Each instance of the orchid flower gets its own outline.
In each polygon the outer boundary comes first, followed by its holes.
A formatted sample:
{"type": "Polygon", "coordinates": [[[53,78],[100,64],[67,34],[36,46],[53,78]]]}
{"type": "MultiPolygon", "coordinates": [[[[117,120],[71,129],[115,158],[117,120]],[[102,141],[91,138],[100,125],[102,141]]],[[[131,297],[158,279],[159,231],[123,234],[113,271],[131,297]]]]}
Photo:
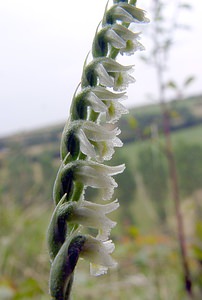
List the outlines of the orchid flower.
{"type": "Polygon", "coordinates": [[[102,189],[102,200],[108,200],[112,197],[115,187],[117,187],[117,183],[112,176],[123,172],[125,166],[124,164],[117,166],[109,166],[88,160],[89,161],[77,160],[73,162],[62,166],[58,172],[53,191],[53,195],[55,203],[58,203],[65,193],[71,195],[72,195],[74,188],[74,184],[78,182],[86,187],[90,186],[89,187],[102,189]]]}
{"type": "Polygon", "coordinates": [[[101,115],[104,115],[107,123],[114,123],[119,120],[122,114],[128,113],[128,110],[120,102],[126,99],[125,92],[121,92],[117,93],[111,91],[101,86],[90,88],[89,87],[82,90],[83,91],[74,96],[73,102],[74,104],[72,116],[71,115],[72,119],[83,119],[84,114],[86,118],[89,116],[88,112],[93,111],[101,115]]]}
{"type": "Polygon", "coordinates": [[[134,82],[134,78],[129,74],[133,71],[133,66],[125,66],[120,64],[114,60],[110,58],[96,58],[91,62],[87,65],[85,66],[82,77],[82,87],[92,86],[93,87],[99,84],[100,85],[106,87],[111,87],[115,90],[119,90],[125,89],[126,85],[134,82]],[[119,77],[124,78],[125,78],[124,84],[123,86],[122,81],[118,80],[119,77]]]}
{"type": "Polygon", "coordinates": [[[56,207],[52,217],[52,221],[48,229],[48,234],[49,254],[52,261],[53,261],[62,244],[63,244],[68,230],[72,230],[73,226],[77,226],[81,225],[89,228],[93,228],[97,229],[97,234],[96,238],[102,241],[106,241],[110,234],[111,229],[116,225],[116,222],[110,220],[106,215],[112,212],[118,208],[119,204],[117,200],[111,202],[103,205],[90,202],[82,199],[83,197],[77,202],[65,202],[66,195],[64,195],[56,207]],[[58,249],[58,244],[60,246],[58,249]]]}
{"type": "Polygon", "coordinates": [[[116,136],[120,134],[120,131],[117,127],[113,130],[109,130],[105,127],[99,124],[89,121],[79,120],[81,121],[72,121],[70,125],[64,130],[62,138],[61,147],[61,155],[63,160],[69,151],[73,156],[75,152],[75,144],[78,144],[80,151],[87,156],[100,162],[104,160],[110,160],[114,152],[114,147],[121,147],[122,143],[120,139],[116,136]]]}

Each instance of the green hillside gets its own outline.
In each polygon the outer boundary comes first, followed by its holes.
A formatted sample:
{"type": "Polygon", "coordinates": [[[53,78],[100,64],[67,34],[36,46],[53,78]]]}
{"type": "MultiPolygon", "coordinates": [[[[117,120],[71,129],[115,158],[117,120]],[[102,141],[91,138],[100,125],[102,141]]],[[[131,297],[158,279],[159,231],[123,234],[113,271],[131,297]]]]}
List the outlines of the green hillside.
{"type": "MultiPolygon", "coordinates": [[[[118,125],[122,132],[121,137],[124,143],[145,139],[151,136],[151,126],[155,124],[158,126],[159,133],[162,133],[162,123],[161,108],[158,103],[157,104],[149,105],[131,108],[129,114],[121,118],[118,125]]],[[[0,139],[0,152],[8,148],[17,143],[23,147],[28,148],[32,146],[41,145],[45,148],[55,144],[57,148],[58,146],[64,123],[56,125],[18,134],[0,139]]],[[[179,101],[174,100],[169,103],[168,106],[170,110],[171,124],[171,130],[174,131],[202,124],[202,96],[200,95],[187,98],[187,99],[179,101]]]]}

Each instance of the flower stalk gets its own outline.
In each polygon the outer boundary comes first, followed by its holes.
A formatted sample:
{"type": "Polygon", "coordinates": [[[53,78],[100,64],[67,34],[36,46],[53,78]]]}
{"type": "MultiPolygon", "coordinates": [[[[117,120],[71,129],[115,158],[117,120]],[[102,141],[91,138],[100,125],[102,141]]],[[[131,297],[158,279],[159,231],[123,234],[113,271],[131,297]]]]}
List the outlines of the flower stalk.
{"type": "Polygon", "coordinates": [[[125,91],[128,85],[135,81],[132,75],[133,66],[124,66],[116,61],[118,54],[132,55],[135,51],[145,49],[139,41],[139,32],[133,32],[130,28],[131,23],[144,23],[148,22],[144,11],[136,7],[136,1],[114,1],[111,6],[107,3],[103,19],[96,31],[91,51],[84,64],[81,81],[73,97],[69,117],[62,134],[60,151],[61,163],[55,182],[53,190],[53,196],[55,207],[49,226],[47,236],[48,248],[51,262],[50,281],[50,293],[53,300],[66,300],[70,299],[74,271],[79,257],[90,261],[91,274],[98,275],[106,273],[108,268],[116,267],[116,263],[111,256],[115,246],[109,238],[111,229],[117,224],[106,216],[119,207],[118,200],[110,201],[117,184],[113,176],[123,172],[125,165],[108,166],[103,163],[110,160],[115,151],[115,147],[121,147],[122,143],[118,136],[120,132],[119,128],[110,129],[106,128],[106,123],[116,123],[123,114],[128,112],[121,102],[126,98],[125,91]],[[102,193],[101,200],[108,201],[103,204],[89,202],[84,193],[86,187],[100,189],[102,193]],[[84,233],[84,228],[94,228],[97,232],[94,236],[84,233]]]}

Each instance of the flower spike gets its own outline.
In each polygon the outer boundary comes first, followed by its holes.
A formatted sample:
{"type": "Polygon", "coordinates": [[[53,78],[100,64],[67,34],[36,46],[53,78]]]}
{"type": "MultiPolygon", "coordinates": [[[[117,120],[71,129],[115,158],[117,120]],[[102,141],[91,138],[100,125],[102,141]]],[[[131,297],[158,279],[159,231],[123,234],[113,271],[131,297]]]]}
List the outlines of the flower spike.
{"type": "Polygon", "coordinates": [[[126,89],[128,85],[136,81],[132,75],[133,65],[125,66],[116,61],[117,55],[133,55],[135,51],[145,49],[139,41],[140,34],[131,30],[130,23],[144,23],[148,22],[144,11],[136,7],[136,0],[114,0],[111,8],[108,1],[105,10],[103,19],[98,25],[93,42],[92,48],[85,60],[81,80],[73,96],[69,117],[62,133],[60,149],[61,164],[53,188],[53,197],[55,208],[48,228],[47,241],[51,265],[49,286],[52,300],[70,300],[75,268],[80,257],[90,261],[90,273],[95,276],[107,273],[108,268],[114,268],[117,264],[111,256],[115,247],[110,238],[110,232],[117,223],[111,220],[108,215],[119,207],[118,200],[112,201],[112,197],[117,184],[113,176],[123,172],[125,168],[124,164],[116,166],[109,166],[104,163],[111,159],[116,147],[122,147],[122,142],[119,137],[120,130],[117,126],[109,125],[117,122],[122,115],[128,112],[122,103],[126,98],[126,89]],[[86,187],[100,190],[100,200],[106,203],[93,203],[86,199],[85,191],[86,187]],[[86,235],[86,227],[95,229],[91,235],[86,235]]]}

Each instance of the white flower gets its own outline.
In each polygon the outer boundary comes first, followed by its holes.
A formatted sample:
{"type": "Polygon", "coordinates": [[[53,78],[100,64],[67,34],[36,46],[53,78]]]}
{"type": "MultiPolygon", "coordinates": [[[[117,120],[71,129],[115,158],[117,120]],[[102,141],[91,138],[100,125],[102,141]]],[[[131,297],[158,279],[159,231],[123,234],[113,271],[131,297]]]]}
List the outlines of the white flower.
{"type": "Polygon", "coordinates": [[[140,50],[144,50],[144,48],[142,44],[138,41],[139,37],[139,33],[135,33],[120,24],[115,24],[110,27],[112,28],[107,31],[106,35],[108,38],[109,43],[114,47],[120,50],[120,53],[123,54],[125,53],[129,55],[134,54],[135,51],[140,50]],[[119,36],[119,40],[118,38],[119,36]]]}
{"type": "Polygon", "coordinates": [[[119,20],[123,22],[130,23],[137,23],[141,22],[142,23],[146,23],[149,21],[145,16],[145,11],[129,4],[128,3],[120,2],[117,4],[113,5],[110,9],[106,11],[103,21],[103,25],[108,24],[112,24],[119,20]]]}
{"type": "Polygon", "coordinates": [[[114,201],[108,204],[102,205],[97,204],[86,201],[81,199],[77,202],[66,203],[68,202],[63,203],[58,209],[57,215],[61,219],[63,219],[70,224],[82,225],[86,227],[94,228],[98,230],[97,238],[103,241],[107,240],[109,236],[111,230],[117,223],[112,221],[105,215],[113,211],[119,207],[117,200],[114,201]]]}
{"type": "Polygon", "coordinates": [[[121,54],[125,53],[129,55],[133,54],[135,51],[139,50],[143,50],[144,48],[142,44],[138,42],[139,37],[139,33],[135,33],[124,26],[120,24],[115,23],[115,24],[104,26],[100,31],[96,33],[94,40],[92,51],[93,57],[103,56],[107,56],[106,55],[109,50],[109,44],[113,47],[117,49],[119,49],[121,54]]]}
{"type": "Polygon", "coordinates": [[[80,253],[81,257],[91,262],[90,267],[90,271],[92,275],[96,276],[104,274],[107,272],[108,268],[112,268],[116,267],[117,263],[114,261],[110,255],[114,250],[114,245],[111,240],[105,241],[103,242],[97,239],[90,236],[86,236],[86,239],[82,247],[82,249],[80,253]]]}
{"type": "Polygon", "coordinates": [[[102,189],[102,199],[107,200],[111,199],[112,195],[113,195],[114,189],[117,185],[116,181],[111,177],[117,174],[122,173],[125,168],[124,164],[116,166],[109,166],[88,160],[78,160],[61,166],[58,172],[56,180],[54,185],[53,194],[54,200],[56,204],[57,204],[66,192],[69,200],[74,191],[74,186],[75,182],[83,184],[85,187],[89,186],[93,188],[97,188],[102,189]]]}
{"type": "Polygon", "coordinates": [[[123,146],[121,140],[116,136],[121,132],[116,128],[115,130],[111,131],[108,130],[102,126],[98,125],[94,123],[90,124],[86,122],[83,127],[79,130],[78,134],[80,142],[80,148],[83,153],[101,162],[104,160],[110,160],[114,152],[114,147],[119,147],[123,146]],[[90,125],[90,127],[87,126],[90,125]]]}
{"type": "Polygon", "coordinates": [[[129,112],[128,111],[119,101],[126,99],[125,93],[124,92],[120,93],[115,93],[105,89],[102,87],[97,87],[92,90],[92,91],[96,96],[98,98],[102,100],[102,103],[104,103],[106,108],[107,108],[106,113],[106,121],[110,123],[114,123],[117,121],[118,121],[122,114],[126,114],[129,112]]]}
{"type": "Polygon", "coordinates": [[[82,121],[81,124],[82,124],[77,134],[79,138],[80,144],[80,148],[83,153],[99,161],[108,160],[110,160],[114,152],[114,147],[120,147],[123,145],[121,141],[121,140],[116,136],[120,134],[120,130],[116,127],[115,129],[110,131],[106,127],[102,126],[90,121],[82,121]]]}
{"type": "Polygon", "coordinates": [[[125,165],[113,166],[108,166],[94,162],[90,161],[78,161],[76,162],[75,163],[75,168],[74,172],[75,180],[82,182],[85,186],[89,186],[94,188],[98,188],[102,189],[102,196],[103,200],[107,200],[111,199],[112,195],[113,195],[114,189],[117,185],[116,181],[112,178],[112,176],[120,173],[125,169],[125,165]]]}
{"type": "MultiPolygon", "coordinates": [[[[85,65],[82,77],[82,87],[84,88],[88,86],[92,86],[93,87],[97,85],[98,84],[102,86],[109,87],[111,87],[117,89],[116,82],[114,78],[119,76],[119,74],[123,74],[121,75],[129,79],[128,83],[132,82],[131,81],[132,76],[126,74],[132,70],[132,66],[124,66],[120,64],[111,58],[103,57],[104,58],[99,58],[95,59],[86,66],[85,65]]],[[[125,89],[125,85],[124,83],[124,87],[125,89]]],[[[122,88],[120,85],[120,89],[122,88]]]]}
{"type": "Polygon", "coordinates": [[[61,148],[61,156],[63,160],[69,151],[72,156],[76,155],[78,156],[80,150],[84,154],[100,162],[104,160],[110,160],[114,152],[114,147],[120,147],[123,145],[121,141],[117,136],[121,131],[117,128],[110,130],[105,127],[95,123],[91,121],[85,121],[82,120],[78,121],[73,121],[64,129],[62,137],[61,148]]]}
{"type": "Polygon", "coordinates": [[[127,98],[124,92],[119,93],[115,93],[106,89],[106,88],[99,86],[97,87],[91,88],[87,88],[82,92],[75,96],[75,102],[82,101],[80,102],[84,105],[89,105],[92,109],[94,111],[98,113],[105,114],[106,118],[106,122],[111,123],[115,123],[120,118],[122,114],[124,114],[128,113],[128,110],[119,102],[126,99],[127,98]]]}
{"type": "MultiPolygon", "coordinates": [[[[113,201],[107,204],[103,205],[98,204],[83,200],[82,205],[83,205],[87,208],[88,208],[97,212],[97,214],[104,215],[112,212],[118,208],[119,206],[118,200],[113,201]]],[[[99,231],[99,232],[97,236],[97,239],[104,240],[108,238],[110,229],[108,225],[108,229],[106,225],[107,224],[102,224],[102,229],[100,226],[99,231]]],[[[110,228],[113,228],[116,224],[116,222],[113,222],[113,227],[110,228]]]]}

